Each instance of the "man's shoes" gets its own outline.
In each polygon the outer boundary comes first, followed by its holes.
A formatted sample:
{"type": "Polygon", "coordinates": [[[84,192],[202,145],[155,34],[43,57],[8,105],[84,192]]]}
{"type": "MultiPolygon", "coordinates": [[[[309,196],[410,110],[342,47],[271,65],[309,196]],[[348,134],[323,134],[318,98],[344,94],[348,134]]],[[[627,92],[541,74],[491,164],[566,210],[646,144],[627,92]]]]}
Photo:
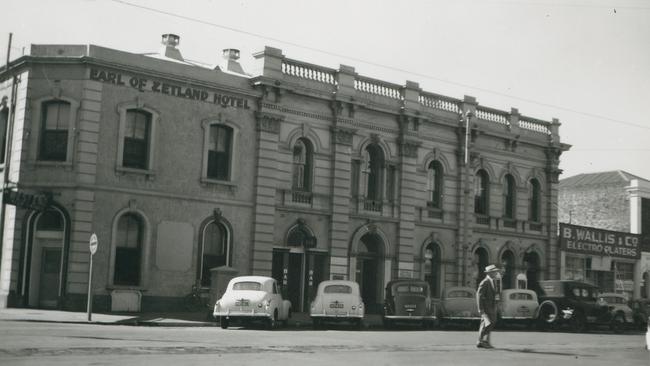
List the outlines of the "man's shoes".
{"type": "Polygon", "coordinates": [[[494,347],[490,344],[489,343],[484,341],[481,341],[477,343],[477,348],[493,349],[494,347]]]}

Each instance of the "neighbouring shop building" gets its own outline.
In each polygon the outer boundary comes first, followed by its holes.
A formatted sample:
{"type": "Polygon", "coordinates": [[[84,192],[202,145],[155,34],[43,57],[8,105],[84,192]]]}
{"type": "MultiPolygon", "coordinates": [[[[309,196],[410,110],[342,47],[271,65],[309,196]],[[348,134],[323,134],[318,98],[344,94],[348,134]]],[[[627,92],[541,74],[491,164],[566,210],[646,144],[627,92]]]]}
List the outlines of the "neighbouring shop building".
{"type": "Polygon", "coordinates": [[[3,162],[5,195],[0,296],[2,306],[77,309],[84,307],[88,283],[88,237],[96,232],[100,246],[93,258],[95,310],[173,310],[195,283],[214,290],[232,275],[257,274],[277,277],[296,311],[306,310],[316,285],[325,278],[357,280],[370,311],[380,310],[385,283],[394,278],[420,278],[429,281],[436,296],[445,285],[476,285],[486,264],[497,263],[505,268],[503,287],[513,287],[517,274],[526,273],[530,282],[559,276],[560,254],[557,248],[557,193],[559,156],[570,147],[560,142],[558,120],[544,121],[521,115],[517,110],[503,111],[479,105],[474,98],[456,99],[424,91],[414,81],[401,85],[361,76],[349,65],[333,69],[286,58],[281,50],[268,47],[253,56],[260,65],[260,75],[247,75],[238,62],[239,51],[227,48],[220,66],[210,67],[183,60],[176,35],[164,35],[160,53],[144,56],[92,45],[32,45],[29,54],[16,60],[0,73],[1,120],[7,148],[3,162]]]}
{"type": "Polygon", "coordinates": [[[561,180],[559,186],[559,207],[561,255],[562,278],[587,281],[596,284],[605,292],[623,292],[631,298],[650,298],[650,181],[646,180],[623,171],[609,171],[596,173],[582,174],[561,180]]]}

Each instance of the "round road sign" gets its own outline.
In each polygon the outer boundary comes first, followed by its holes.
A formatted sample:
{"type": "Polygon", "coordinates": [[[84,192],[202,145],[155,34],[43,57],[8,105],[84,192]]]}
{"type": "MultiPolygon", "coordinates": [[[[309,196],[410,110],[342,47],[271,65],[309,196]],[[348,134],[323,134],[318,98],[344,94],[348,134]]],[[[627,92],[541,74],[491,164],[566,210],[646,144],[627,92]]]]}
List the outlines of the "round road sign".
{"type": "Polygon", "coordinates": [[[93,233],[90,238],[89,245],[91,255],[93,255],[96,253],[98,245],[98,241],[97,237],[95,233],[93,233]]]}

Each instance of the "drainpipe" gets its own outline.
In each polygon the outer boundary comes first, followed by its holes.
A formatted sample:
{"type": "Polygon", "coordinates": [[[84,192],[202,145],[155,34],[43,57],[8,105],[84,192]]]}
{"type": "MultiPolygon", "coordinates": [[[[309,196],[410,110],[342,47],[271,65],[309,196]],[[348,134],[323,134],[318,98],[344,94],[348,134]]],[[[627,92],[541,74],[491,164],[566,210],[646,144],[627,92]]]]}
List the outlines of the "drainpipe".
{"type": "MultiPolygon", "coordinates": [[[[9,114],[7,120],[7,129],[4,156],[5,160],[4,163],[3,178],[1,192],[3,194],[9,178],[10,155],[13,135],[13,121],[15,117],[15,111],[17,78],[14,74],[12,81],[11,94],[11,100],[9,104],[9,114]]],[[[1,197],[0,212],[0,262],[1,264],[4,248],[4,234],[6,206],[4,201],[4,197],[1,197]]],[[[5,71],[7,74],[10,69],[10,55],[12,43],[12,38],[13,34],[9,33],[5,71]]]]}

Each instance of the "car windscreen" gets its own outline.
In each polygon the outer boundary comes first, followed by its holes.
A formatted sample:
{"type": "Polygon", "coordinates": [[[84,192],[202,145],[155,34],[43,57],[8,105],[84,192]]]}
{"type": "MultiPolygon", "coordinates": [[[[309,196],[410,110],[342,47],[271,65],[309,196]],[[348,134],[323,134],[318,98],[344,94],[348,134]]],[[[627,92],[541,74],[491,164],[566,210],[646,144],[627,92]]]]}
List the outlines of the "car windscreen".
{"type": "Polygon", "coordinates": [[[468,291],[460,290],[453,290],[455,291],[451,291],[447,294],[447,298],[472,298],[474,297],[472,293],[468,291]]]}
{"type": "Polygon", "coordinates": [[[533,296],[531,294],[527,293],[513,293],[509,295],[509,299],[512,300],[533,300],[533,296]]]}
{"type": "Polygon", "coordinates": [[[425,294],[425,287],[421,285],[407,284],[403,284],[405,285],[399,285],[395,287],[395,292],[398,293],[404,293],[421,294],[425,294]]]}
{"type": "Polygon", "coordinates": [[[238,282],[233,285],[233,290],[241,290],[256,291],[260,291],[261,289],[261,283],[257,282],[247,281],[243,282],[238,282]]]}
{"type": "Polygon", "coordinates": [[[335,293],[342,294],[351,294],[353,289],[349,286],[345,285],[329,285],[324,287],[324,293],[331,294],[335,293]]]}

